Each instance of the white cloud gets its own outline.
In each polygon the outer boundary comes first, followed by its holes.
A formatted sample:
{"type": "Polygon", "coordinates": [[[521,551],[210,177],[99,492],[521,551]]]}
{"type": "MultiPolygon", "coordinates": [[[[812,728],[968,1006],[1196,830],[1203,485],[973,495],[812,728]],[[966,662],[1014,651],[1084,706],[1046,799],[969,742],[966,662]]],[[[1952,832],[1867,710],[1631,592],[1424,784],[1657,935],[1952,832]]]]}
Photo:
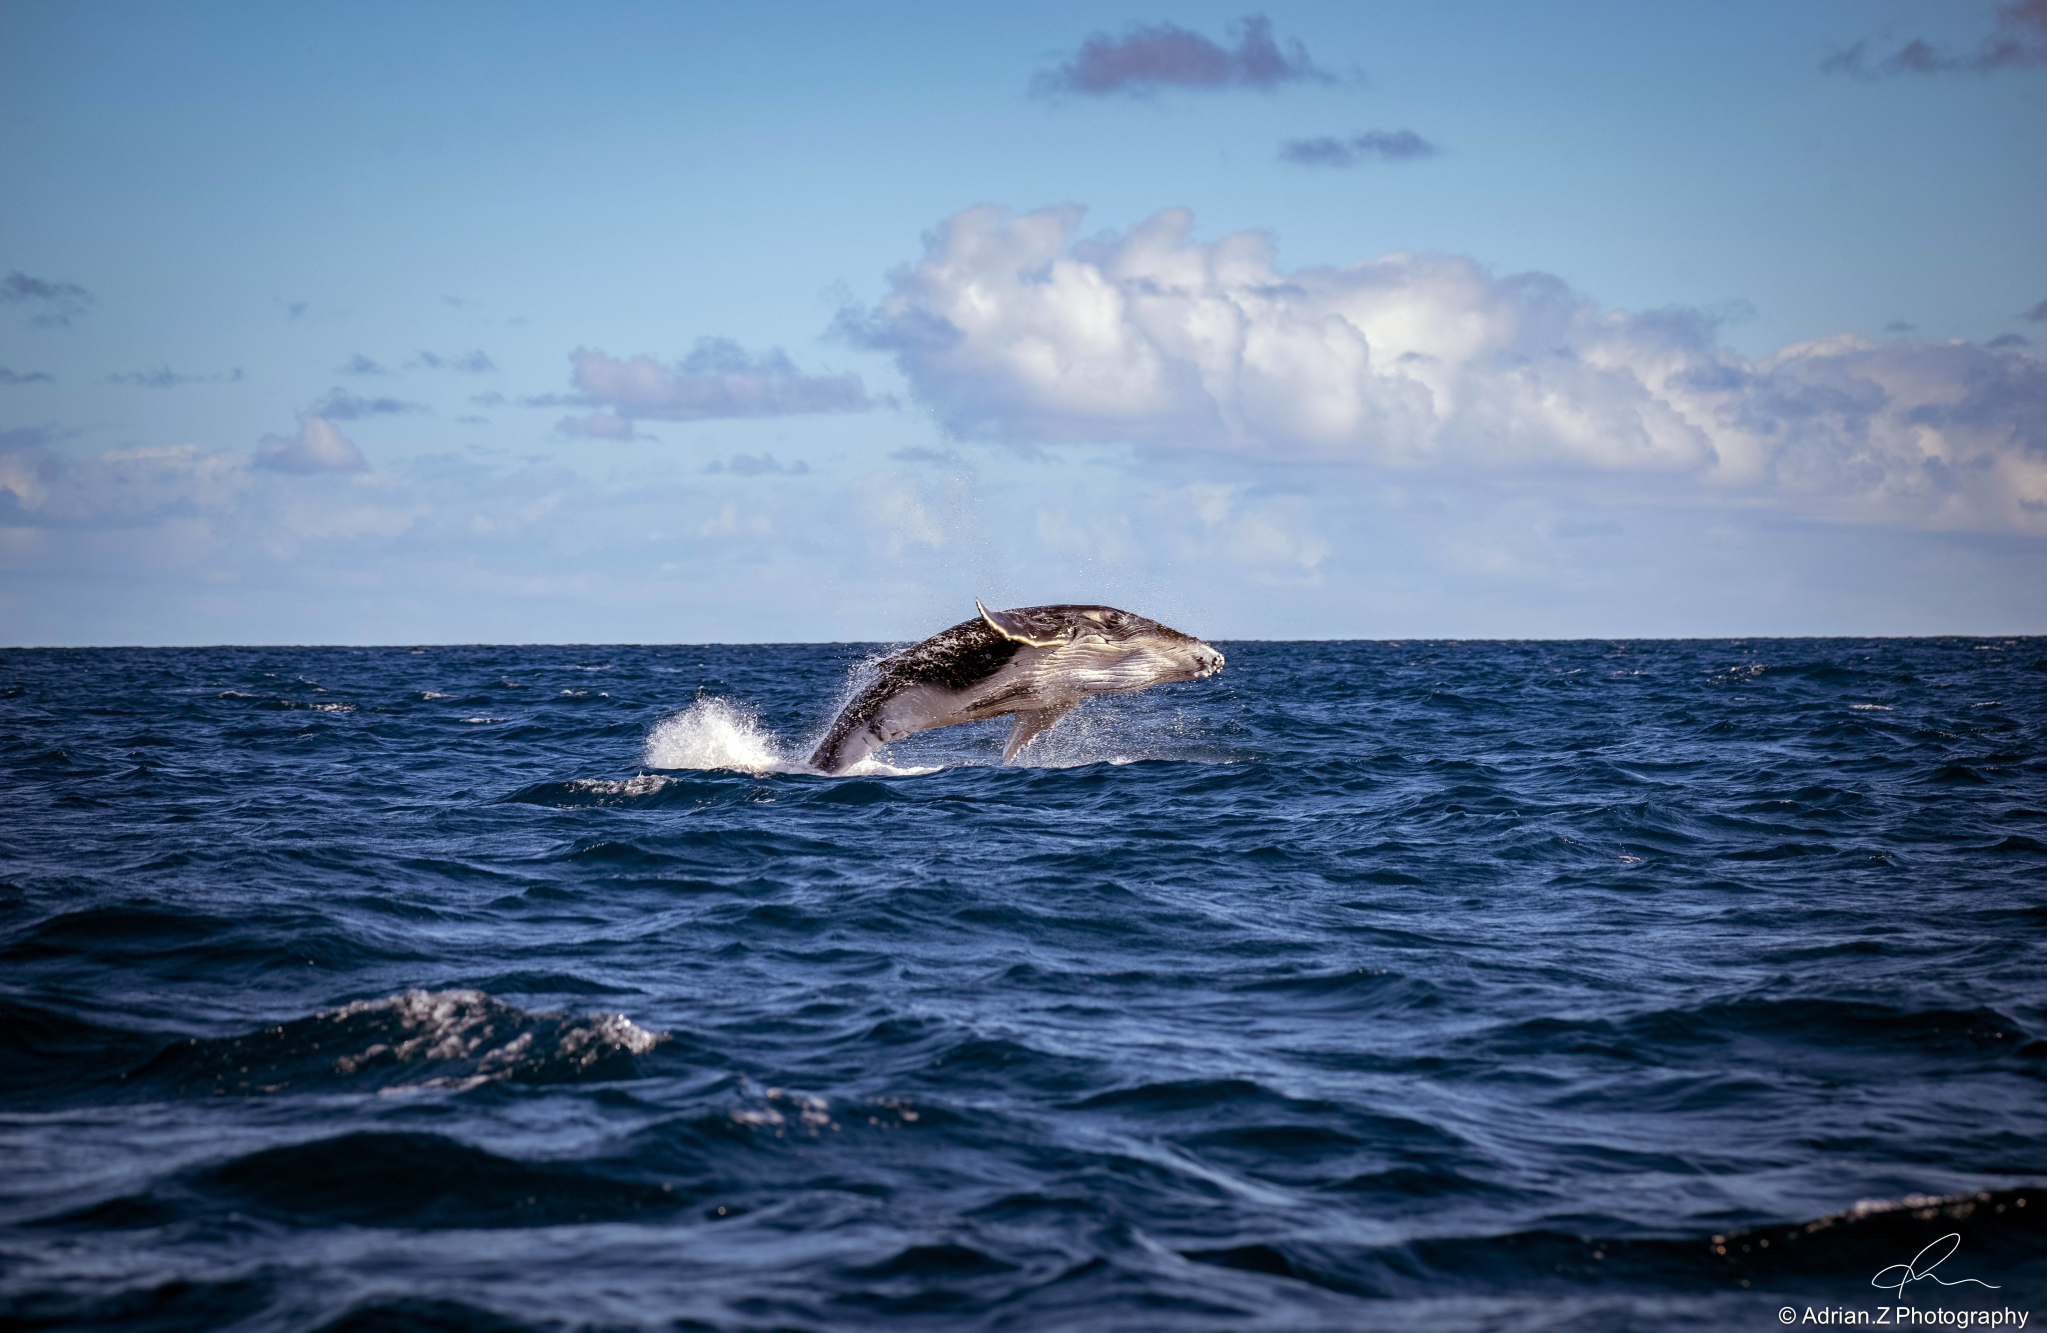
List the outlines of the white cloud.
{"type": "Polygon", "coordinates": [[[254,458],[254,466],[284,472],[304,474],[320,472],[360,472],[368,470],[369,464],[356,446],[328,421],[317,415],[300,415],[298,432],[291,436],[268,434],[262,437],[254,458]]]}
{"type": "Polygon", "coordinates": [[[986,205],[961,212],[939,226],[920,261],[895,272],[879,306],[841,316],[841,329],[866,346],[892,351],[915,388],[955,435],[1012,443],[1131,442],[1150,452],[1208,451],[1282,460],[1498,474],[1600,473],[1660,482],[1662,491],[1777,500],[1818,515],[1946,528],[2047,533],[2047,367],[2035,356],[1965,345],[1828,339],[1753,362],[1716,343],[1713,323],[1692,311],[1605,311],[1544,273],[1497,277],[1466,257],[1399,253],[1336,267],[1278,268],[1269,236],[1251,231],[1199,245],[1186,210],[1164,210],[1121,236],[1076,240],[1082,210],[1072,205],[1019,215],[986,205]]]}

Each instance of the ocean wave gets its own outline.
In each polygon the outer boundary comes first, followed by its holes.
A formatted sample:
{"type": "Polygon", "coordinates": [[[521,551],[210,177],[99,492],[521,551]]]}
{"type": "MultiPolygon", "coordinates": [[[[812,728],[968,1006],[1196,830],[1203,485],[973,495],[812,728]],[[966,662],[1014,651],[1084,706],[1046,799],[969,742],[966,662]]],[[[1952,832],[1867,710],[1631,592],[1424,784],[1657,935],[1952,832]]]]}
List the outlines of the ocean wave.
{"type": "MultiPolygon", "coordinates": [[[[1244,1240],[1234,1244],[1181,1251],[1195,1262],[1272,1275],[1374,1300],[1416,1299],[1452,1289],[1466,1296],[1493,1293],[1526,1296],[1548,1292],[1635,1287],[1685,1294],[1765,1289],[1775,1294],[1806,1294],[1837,1302],[1879,1304],[1869,1280],[1877,1273],[1912,1260],[1935,1237],[1954,1233],[1985,1304],[2007,1305],[2009,1296],[1991,1296],[1992,1280],[2024,1273],[2047,1261],[2047,1194],[2024,1188],[1863,1202],[1807,1221],[1686,1235],[1603,1232],[1586,1224],[1476,1236],[1438,1235],[1391,1246],[1351,1246],[1322,1239],[1244,1240]]],[[[1937,1296],[1915,1287],[1903,1296],[1915,1303],[1937,1296]]],[[[1964,1266],[1958,1262],[1942,1279],[1961,1279],[1964,1266]]]]}
{"type": "Polygon", "coordinates": [[[132,1088],[169,1086],[185,1093],[267,1095],[319,1086],[362,1090],[467,1089],[494,1082],[538,1084],[607,1082],[641,1075],[641,1060],[668,1038],[639,1027],[619,1013],[572,1016],[557,1012],[529,1013],[474,990],[415,991],[358,1003],[233,1038],[191,1038],[167,1047],[128,1076],[132,1088]]]}

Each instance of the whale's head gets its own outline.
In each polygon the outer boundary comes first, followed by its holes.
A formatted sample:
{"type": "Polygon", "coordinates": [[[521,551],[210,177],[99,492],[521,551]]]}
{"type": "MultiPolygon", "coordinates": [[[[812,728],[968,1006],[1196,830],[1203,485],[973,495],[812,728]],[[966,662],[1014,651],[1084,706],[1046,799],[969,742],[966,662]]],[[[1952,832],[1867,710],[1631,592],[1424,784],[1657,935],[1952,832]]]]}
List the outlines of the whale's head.
{"type": "Polygon", "coordinates": [[[1203,679],[1219,672],[1225,663],[1224,655],[1212,645],[1153,620],[1117,608],[1094,605],[1062,605],[993,612],[976,601],[986,624],[1004,638],[1046,652],[1048,668],[1075,675],[1075,683],[1086,693],[1127,691],[1162,683],[1203,679]]]}

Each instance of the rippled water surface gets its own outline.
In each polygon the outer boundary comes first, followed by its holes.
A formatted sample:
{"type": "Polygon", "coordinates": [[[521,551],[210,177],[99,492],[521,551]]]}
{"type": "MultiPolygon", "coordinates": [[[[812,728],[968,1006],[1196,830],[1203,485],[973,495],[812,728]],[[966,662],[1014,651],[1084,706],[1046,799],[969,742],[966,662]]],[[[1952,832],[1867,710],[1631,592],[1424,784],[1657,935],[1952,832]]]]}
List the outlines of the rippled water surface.
{"type": "Polygon", "coordinates": [[[831,646],[10,651],[0,662],[0,1327],[144,1329],[1439,1329],[1772,1328],[1789,1308],[2047,1309],[2047,640],[1234,644],[1220,677],[1090,704],[1004,768],[1003,722],[920,734],[841,779],[796,771],[867,648],[831,646]],[[1871,1276],[1957,1234],[1935,1277],[1881,1293],[1871,1276]]]}

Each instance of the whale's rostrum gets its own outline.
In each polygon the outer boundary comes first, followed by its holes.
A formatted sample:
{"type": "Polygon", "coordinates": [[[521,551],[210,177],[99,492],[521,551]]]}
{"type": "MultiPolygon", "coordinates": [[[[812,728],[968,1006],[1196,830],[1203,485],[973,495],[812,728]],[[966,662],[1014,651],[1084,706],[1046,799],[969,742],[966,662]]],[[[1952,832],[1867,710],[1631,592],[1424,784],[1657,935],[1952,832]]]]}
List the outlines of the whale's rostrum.
{"type": "Polygon", "coordinates": [[[811,767],[828,774],[842,772],[882,745],[918,731],[1006,715],[1016,717],[1002,757],[1005,763],[1091,695],[1139,690],[1155,684],[1206,678],[1223,668],[1224,655],[1205,642],[1133,613],[1101,605],[1058,605],[991,611],[976,600],[978,615],[880,661],[871,682],[843,708],[810,759],[811,767]]]}

